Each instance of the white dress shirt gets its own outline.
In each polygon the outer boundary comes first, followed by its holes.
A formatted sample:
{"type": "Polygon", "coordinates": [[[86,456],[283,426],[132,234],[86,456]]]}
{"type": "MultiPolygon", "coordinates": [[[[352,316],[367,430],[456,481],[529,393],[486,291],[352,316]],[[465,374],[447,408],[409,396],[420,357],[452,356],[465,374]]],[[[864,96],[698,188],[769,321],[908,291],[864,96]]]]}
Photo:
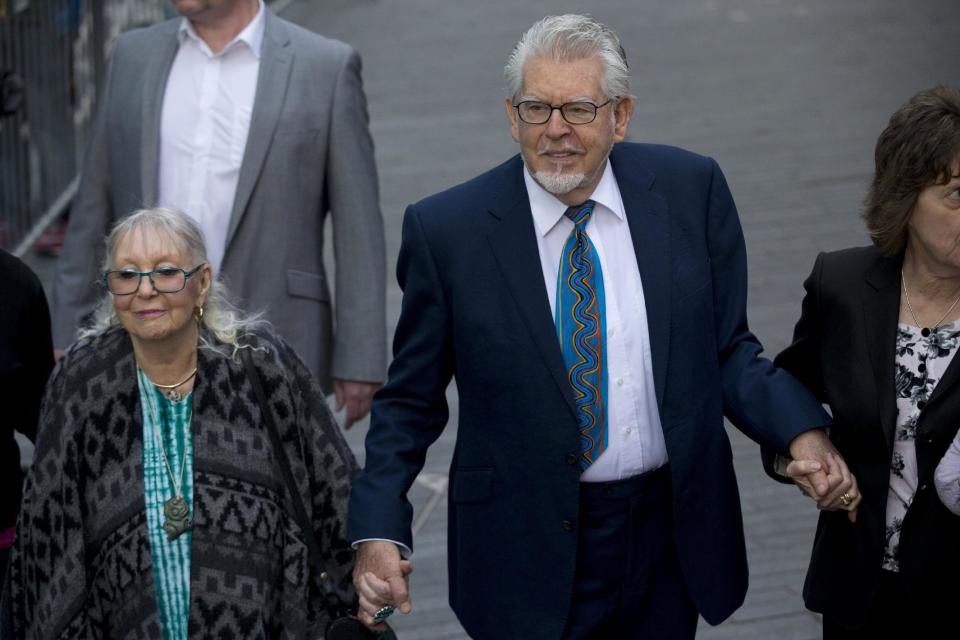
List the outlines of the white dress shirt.
{"type": "MultiPolygon", "coordinates": [[[[642,284],[631,234],[616,179],[608,162],[598,186],[590,198],[597,203],[585,230],[598,252],[603,276],[607,335],[608,404],[608,444],[606,449],[580,477],[582,482],[602,482],[622,479],[659,468],[668,462],[668,458],[657,405],[647,318],[642,284]]],[[[573,222],[564,216],[567,206],[540,186],[524,167],[524,176],[535,228],[542,271],[551,311],[555,316],[556,290],[563,247],[574,226],[573,222]]],[[[395,542],[404,558],[409,558],[413,552],[401,543],[389,539],[371,538],[353,541],[354,548],[362,542],[377,540],[395,542]]]]}
{"type": "Polygon", "coordinates": [[[180,44],[169,73],[162,108],[160,134],[159,180],[159,204],[178,208],[196,220],[205,235],[209,264],[219,273],[225,250],[226,237],[248,135],[256,89],[264,30],[264,6],[261,0],[257,15],[223,50],[215,55],[197,34],[188,20],[184,18],[178,33],[180,44]]]}
{"type": "MultiPolygon", "coordinates": [[[[661,467],[668,459],[656,400],[648,326],[643,289],[630,230],[616,179],[608,161],[600,181],[590,198],[597,203],[585,229],[598,253],[603,277],[607,336],[608,405],[607,410],[608,445],[606,449],[581,476],[581,482],[601,482],[626,478],[661,467]]],[[[560,261],[564,245],[575,224],[564,216],[567,206],[539,185],[525,168],[524,175],[534,222],[544,281],[552,313],[556,313],[556,295],[560,261]]]]}

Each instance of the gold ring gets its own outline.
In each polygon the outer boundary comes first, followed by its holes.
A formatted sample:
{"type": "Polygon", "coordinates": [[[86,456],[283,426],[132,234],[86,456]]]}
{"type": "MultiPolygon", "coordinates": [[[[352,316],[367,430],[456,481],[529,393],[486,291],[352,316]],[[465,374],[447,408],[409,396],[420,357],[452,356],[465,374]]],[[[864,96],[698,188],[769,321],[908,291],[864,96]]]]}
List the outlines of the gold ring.
{"type": "Polygon", "coordinates": [[[853,502],[854,498],[847,493],[845,493],[838,498],[844,506],[849,506],[853,502]]]}

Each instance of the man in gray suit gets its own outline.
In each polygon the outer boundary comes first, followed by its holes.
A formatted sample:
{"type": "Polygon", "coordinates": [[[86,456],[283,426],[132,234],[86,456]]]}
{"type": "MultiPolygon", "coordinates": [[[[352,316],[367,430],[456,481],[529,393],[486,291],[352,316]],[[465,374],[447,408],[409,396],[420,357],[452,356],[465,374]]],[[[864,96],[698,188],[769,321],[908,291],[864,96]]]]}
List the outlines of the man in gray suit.
{"type": "Polygon", "coordinates": [[[183,17],[121,35],[114,45],[54,285],[54,343],[59,349],[67,346],[99,295],[94,285],[102,260],[102,237],[116,220],[143,206],[172,205],[195,217],[205,233],[213,266],[249,310],[262,310],[306,362],[328,392],[335,392],[338,407],[347,406],[347,426],[367,413],[385,370],[385,250],[373,150],[357,52],[343,43],[321,37],[277,17],[259,0],[172,0],[183,17]],[[335,258],[335,315],[322,255],[324,222],[327,212],[331,213],[335,258]]]}

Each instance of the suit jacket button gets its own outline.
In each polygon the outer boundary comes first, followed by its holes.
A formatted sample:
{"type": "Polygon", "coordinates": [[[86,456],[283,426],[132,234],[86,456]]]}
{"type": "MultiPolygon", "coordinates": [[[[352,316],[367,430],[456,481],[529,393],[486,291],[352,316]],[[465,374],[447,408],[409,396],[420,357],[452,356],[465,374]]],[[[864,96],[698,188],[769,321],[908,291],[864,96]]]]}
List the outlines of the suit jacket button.
{"type": "Polygon", "coordinates": [[[569,453],[566,457],[566,461],[568,465],[574,465],[576,464],[578,460],[578,456],[577,455],[573,453],[569,453]]]}
{"type": "Polygon", "coordinates": [[[569,520],[563,520],[562,525],[563,529],[567,531],[572,531],[573,529],[573,523],[569,520]]]}

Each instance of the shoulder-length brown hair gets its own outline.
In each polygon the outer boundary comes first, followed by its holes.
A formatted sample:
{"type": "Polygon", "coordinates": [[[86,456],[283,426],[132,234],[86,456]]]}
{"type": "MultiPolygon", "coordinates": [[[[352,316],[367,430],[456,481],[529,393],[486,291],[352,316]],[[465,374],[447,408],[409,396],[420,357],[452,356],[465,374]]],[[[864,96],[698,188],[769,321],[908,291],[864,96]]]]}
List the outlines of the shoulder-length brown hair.
{"type": "Polygon", "coordinates": [[[960,171],[960,89],[944,86],[937,86],[918,93],[894,113],[878,140],[875,152],[875,174],[864,203],[863,218],[873,242],[885,255],[895,255],[903,250],[906,242],[908,222],[920,192],[930,185],[946,183],[960,171]]]}

